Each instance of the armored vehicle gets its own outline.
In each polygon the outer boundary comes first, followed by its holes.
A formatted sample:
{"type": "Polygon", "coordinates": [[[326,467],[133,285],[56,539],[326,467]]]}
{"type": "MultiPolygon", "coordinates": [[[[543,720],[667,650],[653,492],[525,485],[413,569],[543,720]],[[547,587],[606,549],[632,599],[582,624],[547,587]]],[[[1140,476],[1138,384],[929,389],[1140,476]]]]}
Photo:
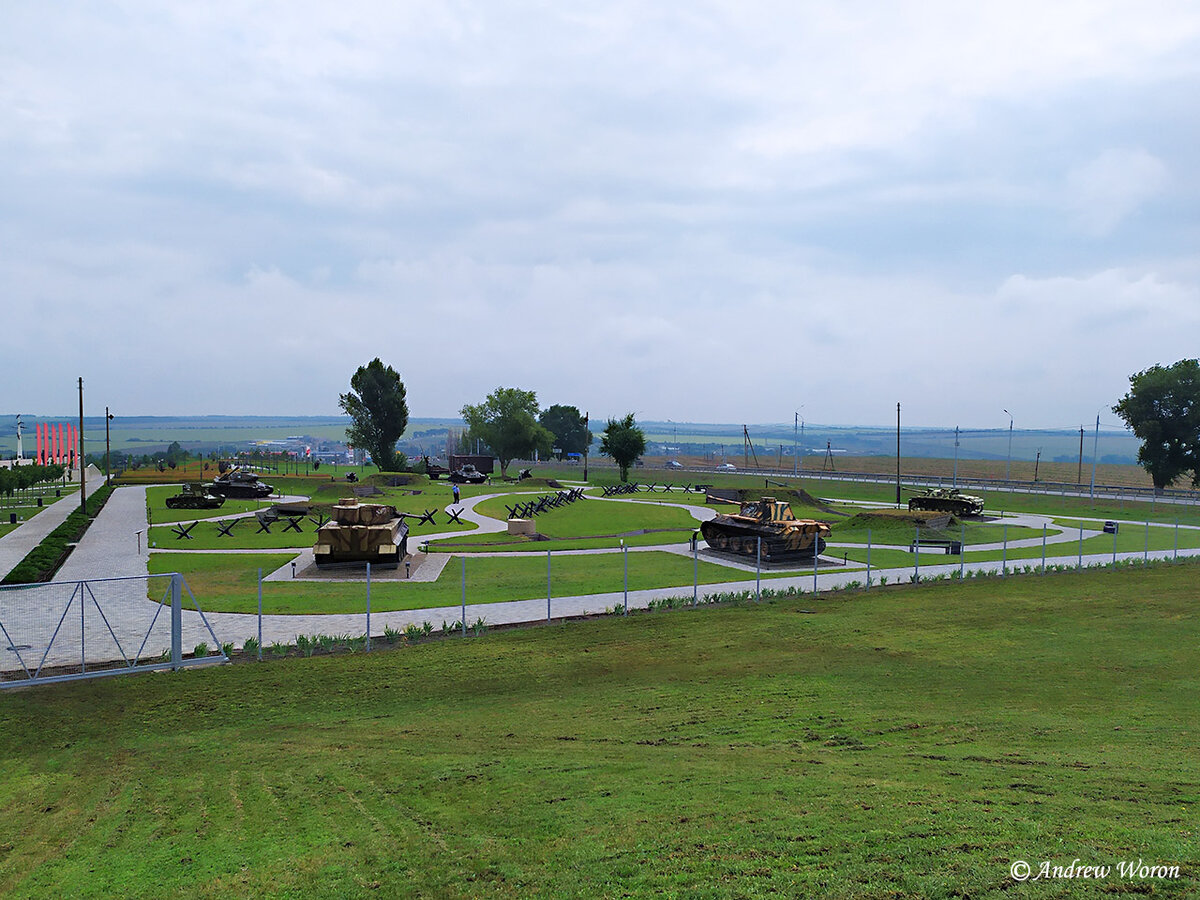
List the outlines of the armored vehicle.
{"type": "Polygon", "coordinates": [[[759,501],[741,502],[738,514],[720,514],[701,525],[701,533],[711,548],[753,557],[757,556],[761,537],[761,559],[781,561],[791,558],[811,558],[825,549],[825,538],[832,534],[829,525],[815,520],[795,518],[788,502],[771,497],[762,497],[759,501]]]}
{"type": "Polygon", "coordinates": [[[273,493],[273,486],[259,481],[256,473],[240,468],[235,468],[218,476],[209,487],[210,492],[226,498],[247,499],[256,499],[266,497],[273,493]]]}
{"type": "Polygon", "coordinates": [[[393,506],[361,503],[355,498],[345,498],[333,507],[331,520],[318,529],[314,555],[315,563],[320,566],[342,563],[370,562],[376,566],[395,568],[407,554],[408,525],[393,506]]]}
{"type": "Polygon", "coordinates": [[[458,483],[466,483],[479,484],[484,482],[487,476],[474,467],[474,465],[467,463],[460,468],[450,473],[449,478],[451,482],[458,483]]]}
{"type": "Polygon", "coordinates": [[[204,483],[186,483],[182,485],[180,494],[167,498],[165,502],[167,507],[173,509],[211,509],[220,508],[225,501],[225,497],[211,494],[204,483]]]}
{"type": "Polygon", "coordinates": [[[971,516],[983,514],[984,500],[980,497],[961,493],[956,488],[933,488],[911,498],[908,503],[908,509],[913,510],[948,512],[957,516],[971,516]]]}

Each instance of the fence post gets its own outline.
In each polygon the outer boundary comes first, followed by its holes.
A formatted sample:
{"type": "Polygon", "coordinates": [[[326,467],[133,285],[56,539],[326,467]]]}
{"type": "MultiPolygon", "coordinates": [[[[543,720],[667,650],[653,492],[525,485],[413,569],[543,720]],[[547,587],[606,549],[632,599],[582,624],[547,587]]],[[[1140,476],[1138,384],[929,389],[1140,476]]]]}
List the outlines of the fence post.
{"type": "Polygon", "coordinates": [[[1078,556],[1077,569],[1082,570],[1082,555],[1083,533],[1083,522],[1082,518],[1079,522],[1079,533],[1078,556]]]}
{"type": "Polygon", "coordinates": [[[466,582],[465,555],[461,557],[461,613],[462,635],[465,637],[467,633],[466,608],[466,582]]]}
{"type": "Polygon", "coordinates": [[[867,534],[866,575],[866,589],[869,590],[871,586],[871,529],[868,527],[867,534]]]}
{"type": "Polygon", "coordinates": [[[814,535],[813,552],[813,590],[814,594],[818,592],[818,571],[819,545],[820,537],[819,532],[814,535]]]}
{"type": "Polygon", "coordinates": [[[172,670],[178,670],[182,663],[182,627],[181,604],[181,588],[182,576],[175,572],[171,577],[171,646],[172,670]]]}
{"type": "Polygon", "coordinates": [[[1177,560],[1178,550],[1178,538],[1179,522],[1177,517],[1174,530],[1174,541],[1173,560],[1177,560]]]}
{"type": "Polygon", "coordinates": [[[966,551],[965,530],[965,523],[960,522],[960,581],[964,579],[965,571],[965,555],[966,551]]]}
{"type": "Polygon", "coordinates": [[[366,652],[370,652],[371,646],[370,635],[371,627],[370,623],[371,613],[371,563],[367,560],[366,568],[366,652]]]}
{"type": "Polygon", "coordinates": [[[915,564],[914,583],[919,583],[919,570],[920,530],[919,526],[916,525],[914,546],[915,550],[914,559],[915,564]]]}
{"type": "Polygon", "coordinates": [[[1147,519],[1145,527],[1144,561],[1144,565],[1148,563],[1148,552],[1149,530],[1149,519],[1147,519]]]}
{"type": "Polygon", "coordinates": [[[1047,526],[1044,522],[1043,529],[1042,558],[1041,569],[1041,574],[1045,575],[1046,567],[1047,530],[1047,526]]]}
{"type": "Polygon", "coordinates": [[[761,537],[756,537],[756,602],[761,602],[761,537]]]}
{"type": "Polygon", "coordinates": [[[1119,525],[1114,529],[1113,536],[1112,563],[1115,567],[1116,562],[1117,548],[1117,536],[1118,538],[1119,525]]]}
{"type": "Polygon", "coordinates": [[[257,611],[257,638],[258,642],[257,655],[258,662],[262,660],[262,568],[258,567],[258,589],[257,596],[258,600],[257,611]]]}
{"type": "Polygon", "coordinates": [[[551,552],[548,548],[547,553],[547,622],[551,622],[551,552]]]}
{"type": "Polygon", "coordinates": [[[699,531],[694,531],[692,539],[693,549],[694,577],[693,607],[698,606],[698,551],[699,531]]]}
{"type": "Polygon", "coordinates": [[[1003,542],[1002,553],[1002,564],[1001,577],[1005,576],[1007,572],[1007,522],[1003,526],[1002,538],[1003,542]]]}
{"type": "Polygon", "coordinates": [[[628,548],[623,539],[621,539],[621,547],[623,556],[624,570],[624,591],[623,614],[628,615],[628,548]]]}

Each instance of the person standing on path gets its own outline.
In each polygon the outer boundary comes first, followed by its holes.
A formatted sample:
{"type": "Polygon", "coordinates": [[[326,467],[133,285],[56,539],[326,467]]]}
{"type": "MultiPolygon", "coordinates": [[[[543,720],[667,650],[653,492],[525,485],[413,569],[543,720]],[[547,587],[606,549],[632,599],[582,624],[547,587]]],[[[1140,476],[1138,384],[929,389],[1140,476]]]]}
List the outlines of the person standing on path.
{"type": "Polygon", "coordinates": [[[453,501],[457,506],[460,502],[460,490],[459,486],[456,482],[452,487],[453,501]]]}

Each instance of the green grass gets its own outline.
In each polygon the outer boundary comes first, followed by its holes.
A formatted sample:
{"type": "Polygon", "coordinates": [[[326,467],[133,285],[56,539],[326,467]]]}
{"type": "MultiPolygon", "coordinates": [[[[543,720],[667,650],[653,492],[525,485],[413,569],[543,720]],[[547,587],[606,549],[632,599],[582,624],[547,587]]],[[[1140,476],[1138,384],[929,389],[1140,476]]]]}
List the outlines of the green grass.
{"type": "MultiPolygon", "coordinates": [[[[591,549],[617,546],[623,536],[627,545],[636,546],[686,542],[700,525],[685,509],[670,505],[670,501],[622,501],[582,500],[535,516],[534,520],[537,531],[551,540],[535,542],[508,536],[506,532],[451,538],[430,542],[430,550],[450,548],[466,551],[473,549],[496,552],[520,551],[524,552],[551,549],[591,549]],[[649,529],[650,534],[634,534],[649,529]]],[[[528,498],[514,497],[499,497],[479,502],[476,512],[504,521],[507,517],[507,506],[516,501],[525,502],[543,494],[535,493],[528,498]]],[[[677,502],[688,502],[681,497],[677,502]]]]}
{"type": "MultiPolygon", "coordinates": [[[[182,573],[205,612],[255,612],[257,607],[257,567],[262,566],[265,575],[292,559],[286,555],[237,555],[153,553],[148,559],[151,574],[182,573]]],[[[466,560],[467,602],[474,604],[546,598],[548,562],[543,554],[534,557],[476,558],[466,560]]],[[[365,584],[297,581],[264,583],[264,613],[355,613],[365,610],[365,584]]],[[[462,595],[462,562],[452,559],[436,582],[400,582],[373,580],[370,603],[374,612],[458,605],[462,595]]],[[[555,597],[624,590],[624,569],[621,554],[600,555],[560,555],[551,557],[551,590],[555,597]]],[[[649,551],[629,554],[629,590],[639,590],[658,587],[678,587],[690,591],[693,584],[693,559],[674,554],[649,551]]],[[[703,561],[698,566],[699,584],[712,584],[754,577],[703,561]]]]}
{"type": "Polygon", "coordinates": [[[0,695],[0,892],[12,897],[303,896],[583,896],[1086,897],[1143,889],[1167,897],[1193,896],[1200,867],[1194,811],[1200,795],[1195,725],[1200,718],[1194,567],[1180,566],[870,592],[850,597],[636,616],[438,641],[400,651],[266,662],[165,676],[135,676],[0,695]],[[1076,857],[1089,864],[1134,859],[1181,866],[1180,882],[1064,881],[1017,887],[1007,875],[1012,859],[1068,864],[1076,857]]]}

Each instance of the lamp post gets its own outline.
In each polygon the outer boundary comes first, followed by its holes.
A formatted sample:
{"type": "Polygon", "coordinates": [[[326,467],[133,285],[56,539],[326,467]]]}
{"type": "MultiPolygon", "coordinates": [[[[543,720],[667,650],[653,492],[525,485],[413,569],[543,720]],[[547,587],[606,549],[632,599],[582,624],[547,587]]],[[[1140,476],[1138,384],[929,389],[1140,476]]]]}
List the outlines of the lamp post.
{"type": "Polygon", "coordinates": [[[1006,476],[1005,478],[1006,484],[1009,480],[1010,474],[1011,456],[1013,429],[1013,415],[1006,409],[1002,411],[1010,417],[1010,424],[1008,446],[1008,454],[1006,464],[1006,476]]]}
{"type": "Polygon", "coordinates": [[[110,431],[109,424],[114,417],[109,411],[109,407],[106,406],[105,411],[106,443],[105,466],[105,484],[108,485],[110,481],[110,431]]]}
{"type": "Polygon", "coordinates": [[[799,457],[798,452],[797,429],[802,422],[802,420],[797,409],[795,413],[794,422],[794,450],[793,454],[794,460],[794,469],[793,473],[794,477],[798,474],[798,461],[799,457]]]}

